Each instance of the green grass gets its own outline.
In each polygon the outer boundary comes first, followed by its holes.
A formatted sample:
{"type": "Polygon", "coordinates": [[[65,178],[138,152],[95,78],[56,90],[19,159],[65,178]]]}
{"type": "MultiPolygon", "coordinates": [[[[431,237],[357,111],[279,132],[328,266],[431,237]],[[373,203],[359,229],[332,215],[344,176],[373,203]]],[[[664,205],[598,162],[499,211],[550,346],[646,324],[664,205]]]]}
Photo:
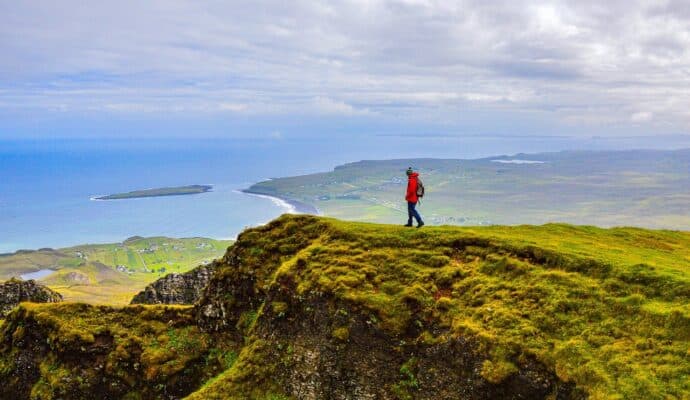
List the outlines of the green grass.
{"type": "MultiPolygon", "coordinates": [[[[647,399],[688,398],[690,389],[690,233],[629,228],[606,229],[558,224],[539,226],[431,227],[418,230],[386,225],[345,222],[332,219],[301,216],[285,216],[265,227],[243,232],[235,249],[242,262],[241,270],[220,268],[219,275],[248,272],[257,279],[256,287],[269,291],[294,286],[293,297],[303,299],[324,292],[368,312],[378,328],[392,335],[402,335],[411,325],[423,329],[415,341],[432,343],[458,337],[471,337],[488,357],[480,372],[489,382],[499,382],[518,369],[523,360],[535,358],[557,374],[561,380],[575,383],[594,399],[647,399]]],[[[260,364],[266,343],[250,339],[233,368],[190,398],[202,398],[257,382],[275,366],[260,364]]],[[[398,387],[401,398],[415,385],[413,363],[409,364],[398,387]]],[[[346,338],[345,331],[333,331],[334,338],[346,338]]],[[[261,307],[260,315],[270,308],[261,307]]]]}
{"type": "MultiPolygon", "coordinates": [[[[335,322],[323,340],[337,346],[351,339],[348,321],[358,315],[390,338],[422,348],[462,338],[473,344],[483,359],[477,372],[488,382],[498,384],[535,359],[565,382],[573,382],[593,399],[684,399],[690,394],[690,232],[549,224],[541,226],[429,227],[418,229],[305,216],[284,216],[266,225],[243,232],[224,260],[240,260],[238,265],[221,263],[213,282],[225,284],[208,294],[223,306],[229,332],[239,343],[200,331],[189,307],[113,307],[72,304],[37,305],[23,304],[1,323],[0,377],[11,383],[16,350],[6,345],[36,332],[46,335],[33,343],[47,343],[52,352],[39,362],[39,379],[33,386],[34,398],[49,398],[81,376],[92,382],[94,368],[78,368],[54,355],[84,352],[84,358],[105,331],[117,344],[105,360],[108,380],[130,378],[136,394],[162,393],[172,378],[200,371],[199,387],[188,399],[289,399],[277,377],[292,365],[293,352],[289,337],[277,338],[265,332],[272,322],[306,317],[294,314],[298,304],[310,306],[309,299],[332,302],[335,322]],[[136,360],[142,366],[135,378],[128,366],[136,360]],[[250,281],[253,289],[234,290],[250,281]]],[[[412,398],[423,389],[420,366],[421,351],[393,366],[398,380],[385,389],[397,398],[412,398]]],[[[84,274],[99,276],[97,269],[84,274]]]]}
{"type": "Polygon", "coordinates": [[[132,297],[150,283],[171,272],[184,273],[203,263],[222,256],[233,241],[202,238],[187,238],[179,239],[163,237],[133,237],[121,243],[82,245],[54,250],[27,251],[0,256],[0,279],[8,279],[14,276],[43,269],[53,269],[57,271],[41,280],[47,285],[62,294],[67,301],[84,302],[95,304],[127,305],[132,297]],[[124,266],[128,272],[117,271],[116,266],[124,266]]]}

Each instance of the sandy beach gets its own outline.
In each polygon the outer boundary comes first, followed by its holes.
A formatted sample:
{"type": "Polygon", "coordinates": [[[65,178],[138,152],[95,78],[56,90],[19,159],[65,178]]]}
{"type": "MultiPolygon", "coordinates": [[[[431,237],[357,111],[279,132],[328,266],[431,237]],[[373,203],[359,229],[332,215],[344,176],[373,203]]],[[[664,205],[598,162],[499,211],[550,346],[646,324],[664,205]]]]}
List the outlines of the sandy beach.
{"type": "Polygon", "coordinates": [[[254,192],[248,189],[240,190],[240,192],[248,195],[270,199],[275,204],[285,209],[286,213],[297,214],[306,214],[319,215],[320,213],[316,207],[310,204],[290,199],[277,196],[254,192]]]}

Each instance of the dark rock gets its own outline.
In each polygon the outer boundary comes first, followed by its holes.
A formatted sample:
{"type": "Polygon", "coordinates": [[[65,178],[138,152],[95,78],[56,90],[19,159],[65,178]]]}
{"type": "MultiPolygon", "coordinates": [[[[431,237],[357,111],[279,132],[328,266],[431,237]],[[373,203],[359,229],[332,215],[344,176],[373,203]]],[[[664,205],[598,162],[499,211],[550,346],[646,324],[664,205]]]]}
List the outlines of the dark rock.
{"type": "Polygon", "coordinates": [[[0,284],[0,318],[4,318],[12,309],[22,302],[50,303],[63,301],[63,297],[58,293],[33,280],[24,281],[14,278],[4,283],[0,284]]]}
{"type": "Polygon", "coordinates": [[[172,273],[161,278],[149,285],[132,299],[131,304],[195,304],[210,281],[212,274],[216,267],[216,263],[200,266],[184,274],[172,273]]]}

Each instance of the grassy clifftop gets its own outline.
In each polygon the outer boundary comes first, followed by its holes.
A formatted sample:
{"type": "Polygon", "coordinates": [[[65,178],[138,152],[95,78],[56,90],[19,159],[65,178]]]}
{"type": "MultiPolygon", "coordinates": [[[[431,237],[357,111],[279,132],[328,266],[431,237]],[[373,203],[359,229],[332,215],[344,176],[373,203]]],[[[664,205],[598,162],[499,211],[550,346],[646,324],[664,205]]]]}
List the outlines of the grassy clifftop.
{"type": "Polygon", "coordinates": [[[305,216],[285,216],[266,226],[244,232],[226,257],[199,307],[202,324],[213,329],[232,329],[252,321],[244,335],[249,338],[236,366],[207,386],[192,398],[219,397],[221,392],[251,390],[270,382],[292,396],[298,392],[294,379],[274,371],[267,373],[268,357],[294,367],[295,357],[286,350],[292,346],[275,339],[283,320],[288,332],[324,300],[331,315],[343,315],[328,321],[335,342],[350,347],[361,317],[367,326],[395,341],[389,352],[401,352],[406,363],[383,365],[399,374],[400,383],[376,382],[393,394],[398,389],[407,393],[397,398],[425,398],[435,383],[424,379],[430,372],[419,367],[420,354],[439,345],[459,340],[470,340],[479,359],[480,380],[498,385],[518,375],[534,361],[555,374],[562,383],[573,383],[592,398],[687,398],[690,392],[690,233],[627,228],[607,229],[561,225],[468,228],[435,227],[418,230],[394,226],[346,222],[305,216]],[[415,376],[414,384],[404,385],[406,371],[415,376]],[[270,334],[263,328],[272,325],[270,334]]]}
{"type": "Polygon", "coordinates": [[[194,307],[112,307],[71,304],[19,306],[0,327],[0,394],[17,398],[110,398],[147,399],[161,398],[218,399],[441,399],[514,398],[559,399],[687,399],[690,392],[690,233],[627,228],[608,229],[565,225],[466,228],[456,227],[405,228],[400,226],[345,222],[327,218],[285,215],[264,226],[244,231],[221,260],[200,302],[194,307]]]}

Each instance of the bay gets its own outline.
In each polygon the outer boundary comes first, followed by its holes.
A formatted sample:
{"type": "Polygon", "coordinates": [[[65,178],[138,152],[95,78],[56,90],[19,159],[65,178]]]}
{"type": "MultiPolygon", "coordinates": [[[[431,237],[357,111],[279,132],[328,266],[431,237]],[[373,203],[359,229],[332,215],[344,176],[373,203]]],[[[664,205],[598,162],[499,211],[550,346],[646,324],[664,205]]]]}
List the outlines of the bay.
{"type": "Polygon", "coordinates": [[[325,135],[320,138],[244,139],[161,139],[26,140],[0,141],[0,253],[47,247],[56,248],[87,243],[117,242],[132,236],[152,236],[233,238],[246,227],[259,225],[289,210],[285,204],[266,198],[247,195],[237,191],[266,178],[289,176],[330,170],[337,165],[367,159],[415,158],[425,157],[446,158],[472,158],[574,149],[597,150],[647,148],[670,149],[690,147],[690,136],[675,136],[660,140],[654,137],[609,138],[476,136],[458,137],[432,136],[373,136],[361,135],[329,137],[325,135]],[[213,192],[194,195],[106,201],[92,201],[91,197],[141,189],[192,184],[213,184],[213,192]]]}

